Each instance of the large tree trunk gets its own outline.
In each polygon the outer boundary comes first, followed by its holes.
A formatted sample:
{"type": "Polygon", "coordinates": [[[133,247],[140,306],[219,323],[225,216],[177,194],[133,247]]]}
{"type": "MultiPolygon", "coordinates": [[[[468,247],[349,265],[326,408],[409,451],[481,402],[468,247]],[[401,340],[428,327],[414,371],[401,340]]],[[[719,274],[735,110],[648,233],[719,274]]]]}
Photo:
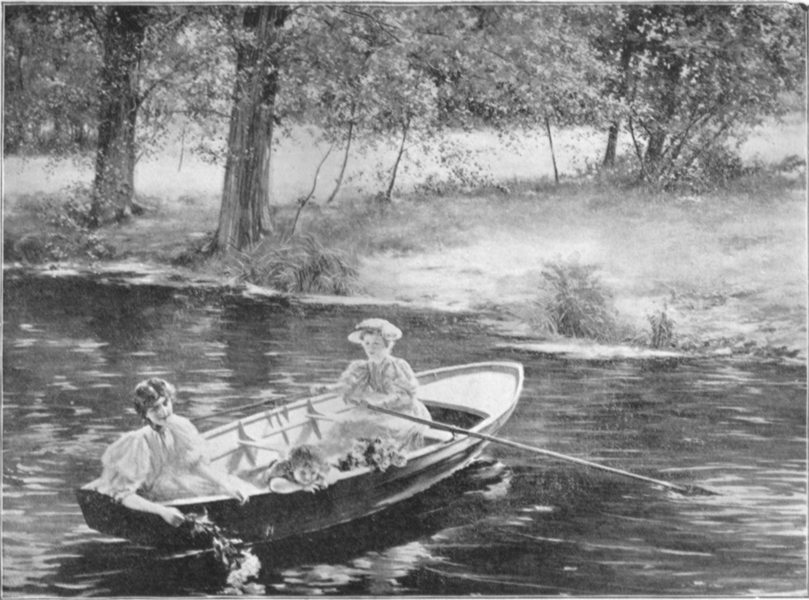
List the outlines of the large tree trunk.
{"type": "Polygon", "coordinates": [[[110,6],[105,8],[106,14],[102,39],[104,51],[104,61],[101,77],[100,106],[96,168],[93,195],[92,218],[98,225],[107,219],[127,216],[131,213],[134,190],[135,144],[135,127],[139,104],[138,91],[138,71],[146,28],[146,17],[150,9],[145,6],[110,6]]]}
{"type": "Polygon", "coordinates": [[[217,236],[217,250],[221,252],[244,249],[256,243],[264,232],[273,228],[269,216],[265,225],[262,212],[269,202],[271,145],[273,129],[274,104],[277,91],[278,54],[274,47],[278,33],[289,11],[288,7],[275,5],[263,5],[244,9],[243,25],[245,29],[254,31],[253,39],[239,43],[237,50],[237,68],[233,110],[231,114],[225,177],[217,236]]]}

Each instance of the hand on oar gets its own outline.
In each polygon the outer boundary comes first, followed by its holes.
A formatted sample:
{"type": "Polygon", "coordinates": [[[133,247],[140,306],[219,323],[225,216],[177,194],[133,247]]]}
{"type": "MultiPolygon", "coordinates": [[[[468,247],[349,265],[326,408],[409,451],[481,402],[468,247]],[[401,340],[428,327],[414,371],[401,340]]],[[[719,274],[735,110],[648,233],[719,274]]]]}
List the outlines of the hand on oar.
{"type": "Polygon", "coordinates": [[[684,495],[719,495],[718,493],[693,485],[678,485],[666,481],[655,479],[582,459],[548,450],[477,432],[446,424],[399,413],[379,406],[369,405],[369,409],[426,425],[430,427],[485,440],[495,443],[520,449],[537,454],[549,456],[627,477],[632,478],[668,488],[684,495]]]}

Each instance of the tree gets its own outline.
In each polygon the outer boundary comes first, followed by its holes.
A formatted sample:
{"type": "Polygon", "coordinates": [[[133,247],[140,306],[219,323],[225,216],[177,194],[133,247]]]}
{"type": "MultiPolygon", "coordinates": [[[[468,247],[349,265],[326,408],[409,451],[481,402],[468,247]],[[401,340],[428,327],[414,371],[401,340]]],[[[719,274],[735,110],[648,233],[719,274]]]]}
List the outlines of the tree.
{"type": "MultiPolygon", "coordinates": [[[[193,12],[183,7],[132,5],[79,6],[80,13],[94,26],[101,41],[103,60],[98,91],[99,96],[98,129],[95,170],[92,195],[91,222],[96,225],[130,216],[133,210],[135,165],[143,150],[138,143],[138,117],[141,110],[157,91],[169,83],[187,60],[166,51],[169,45],[184,29],[188,18],[193,12]]],[[[154,143],[154,137],[148,143],[154,143]]]]}
{"type": "Polygon", "coordinates": [[[228,144],[224,186],[217,235],[217,248],[223,251],[233,248],[240,250],[257,242],[265,229],[262,214],[269,201],[269,189],[271,146],[273,134],[275,98],[278,92],[278,59],[280,48],[278,32],[289,13],[289,7],[277,5],[244,8],[243,24],[246,33],[237,43],[236,78],[228,144]]]}
{"type": "MultiPolygon", "coordinates": [[[[288,128],[296,123],[319,127],[324,139],[333,145],[347,133],[352,137],[361,127],[366,129],[366,141],[371,143],[392,131],[412,133],[416,114],[422,124],[430,122],[432,85],[422,73],[410,66],[407,51],[406,35],[397,22],[401,12],[382,8],[326,7],[298,7],[294,12],[286,7],[274,6],[247,10],[244,15],[244,35],[239,38],[237,50],[237,76],[228,147],[225,185],[217,235],[217,246],[220,251],[239,250],[253,245],[272,224],[263,220],[263,209],[268,202],[269,164],[274,127],[288,128]]],[[[387,198],[395,182],[398,159],[387,185],[387,198]]]]}
{"type": "MultiPolygon", "coordinates": [[[[400,139],[397,157],[388,174],[386,188],[379,194],[382,199],[389,199],[408,143],[425,136],[435,122],[435,85],[414,63],[418,35],[414,29],[416,11],[404,8],[339,6],[335,7],[318,7],[296,13],[291,21],[292,27],[306,34],[290,45],[283,67],[284,80],[295,93],[283,95],[284,112],[293,121],[317,126],[321,139],[331,145],[345,145],[342,170],[337,182],[339,188],[352,140],[362,137],[364,151],[376,147],[393,135],[400,139]]],[[[420,14],[423,19],[432,10],[421,7],[420,14]]],[[[336,186],[327,201],[336,195],[336,186]]]]}
{"type": "Polygon", "coordinates": [[[485,126],[492,127],[516,144],[521,132],[538,128],[546,132],[552,145],[551,124],[566,126],[600,123],[603,119],[604,101],[598,93],[606,70],[597,61],[588,43],[587,32],[586,7],[520,6],[472,6],[468,7],[448,7],[438,13],[429,30],[443,47],[425,62],[439,85],[439,103],[444,121],[467,128],[485,126]]]}
{"type": "MultiPolygon", "coordinates": [[[[743,140],[742,128],[757,124],[764,116],[780,114],[783,110],[782,97],[786,92],[800,92],[805,72],[805,19],[799,7],[780,5],[738,5],[734,6],[684,5],[653,5],[607,8],[611,24],[606,30],[614,40],[607,42],[603,36],[596,40],[604,60],[616,67],[617,75],[605,89],[622,105],[642,179],[665,185],[682,178],[696,162],[723,147],[731,136],[743,140]]],[[[617,137],[617,119],[613,125],[617,137]]]]}
{"type": "Polygon", "coordinates": [[[186,96],[175,83],[184,83],[211,54],[198,52],[200,47],[177,42],[193,10],[177,7],[109,5],[105,6],[55,6],[22,5],[8,8],[5,21],[6,95],[4,128],[7,135],[5,150],[15,152],[45,151],[52,156],[74,155],[94,148],[96,170],[92,194],[91,219],[95,225],[128,215],[133,206],[134,165],[143,154],[159,149],[159,139],[167,130],[167,120],[173,116],[174,103],[186,96]],[[138,117],[145,113],[146,123],[138,123],[138,117]]]}
{"type": "Polygon", "coordinates": [[[6,6],[5,11],[4,34],[4,151],[14,153],[46,152],[57,156],[74,155],[92,148],[95,138],[97,107],[97,75],[101,63],[95,32],[80,16],[74,8],[23,4],[6,6]]]}
{"type": "Polygon", "coordinates": [[[88,7],[89,16],[98,29],[103,49],[103,64],[100,81],[98,138],[91,218],[97,225],[114,216],[118,218],[131,214],[134,189],[134,170],[136,158],[135,136],[138,107],[140,103],[139,92],[139,70],[150,10],[148,6],[109,5],[97,7],[88,7]]]}

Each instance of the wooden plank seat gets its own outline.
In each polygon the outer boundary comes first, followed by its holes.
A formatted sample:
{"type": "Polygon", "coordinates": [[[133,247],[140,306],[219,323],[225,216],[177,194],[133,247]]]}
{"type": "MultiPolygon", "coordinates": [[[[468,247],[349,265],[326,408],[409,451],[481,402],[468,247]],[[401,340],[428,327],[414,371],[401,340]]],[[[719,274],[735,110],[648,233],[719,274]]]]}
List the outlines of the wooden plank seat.
{"type": "Polygon", "coordinates": [[[457,436],[453,433],[445,430],[430,428],[425,432],[424,437],[426,444],[437,443],[444,443],[452,441],[457,436]]]}

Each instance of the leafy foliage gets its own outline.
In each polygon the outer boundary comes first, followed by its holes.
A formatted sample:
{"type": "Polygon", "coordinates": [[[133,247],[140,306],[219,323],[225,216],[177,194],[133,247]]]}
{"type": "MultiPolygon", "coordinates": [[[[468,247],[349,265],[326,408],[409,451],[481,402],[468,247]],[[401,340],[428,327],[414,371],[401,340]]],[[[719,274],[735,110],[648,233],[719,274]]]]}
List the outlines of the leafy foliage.
{"type": "Polygon", "coordinates": [[[226,586],[221,592],[228,595],[257,594],[265,594],[264,586],[250,580],[258,577],[261,567],[261,562],[249,549],[242,546],[242,540],[227,536],[221,528],[211,521],[207,514],[198,514],[192,513],[186,515],[186,520],[182,526],[190,529],[192,537],[203,540],[210,544],[215,558],[227,575],[226,586]]]}
{"type": "Polygon", "coordinates": [[[100,49],[93,28],[72,7],[56,6],[13,5],[5,8],[4,37],[4,151],[18,153],[46,152],[58,155],[67,155],[92,149],[96,137],[97,117],[97,77],[101,63],[100,49]]]}
{"type": "Polygon", "coordinates": [[[696,190],[723,186],[739,173],[728,141],[743,139],[740,128],[756,124],[763,116],[783,114],[786,94],[801,96],[805,64],[804,23],[800,7],[784,5],[334,5],[308,4],[260,9],[236,5],[65,6],[9,5],[5,23],[5,150],[74,153],[98,146],[94,221],[103,222],[111,199],[118,219],[131,209],[135,161],[165,148],[174,134],[189,148],[213,161],[255,162],[248,171],[225,182],[217,245],[244,252],[274,227],[269,195],[269,158],[274,140],[305,124],[327,145],[342,149],[344,166],[352,151],[381,156],[392,140],[399,148],[393,164],[377,161],[381,199],[391,199],[398,173],[411,169],[423,174],[426,188],[443,192],[483,183],[485,156],[474,157],[452,148],[452,131],[492,127],[519,147],[524,132],[576,125],[609,126],[615,140],[621,123],[633,140],[637,175],[658,186],[671,187],[681,180],[696,190]],[[126,16],[141,35],[125,53],[119,44],[133,28],[117,27],[126,16]],[[258,10],[276,16],[260,36],[250,22],[258,10]],[[452,172],[451,182],[430,180],[431,161],[452,172]],[[253,94],[262,100],[243,105],[253,94]]]}
{"type": "Polygon", "coordinates": [[[599,9],[606,25],[593,42],[605,64],[612,65],[614,74],[604,89],[616,101],[613,122],[624,118],[634,146],[639,174],[645,180],[666,187],[710,163],[710,155],[717,156],[732,137],[739,143],[743,138],[742,128],[757,124],[766,115],[781,115],[785,109],[784,95],[789,92],[801,92],[805,69],[805,23],[801,10],[797,6],[777,5],[661,5],[609,6],[599,9]]]}

